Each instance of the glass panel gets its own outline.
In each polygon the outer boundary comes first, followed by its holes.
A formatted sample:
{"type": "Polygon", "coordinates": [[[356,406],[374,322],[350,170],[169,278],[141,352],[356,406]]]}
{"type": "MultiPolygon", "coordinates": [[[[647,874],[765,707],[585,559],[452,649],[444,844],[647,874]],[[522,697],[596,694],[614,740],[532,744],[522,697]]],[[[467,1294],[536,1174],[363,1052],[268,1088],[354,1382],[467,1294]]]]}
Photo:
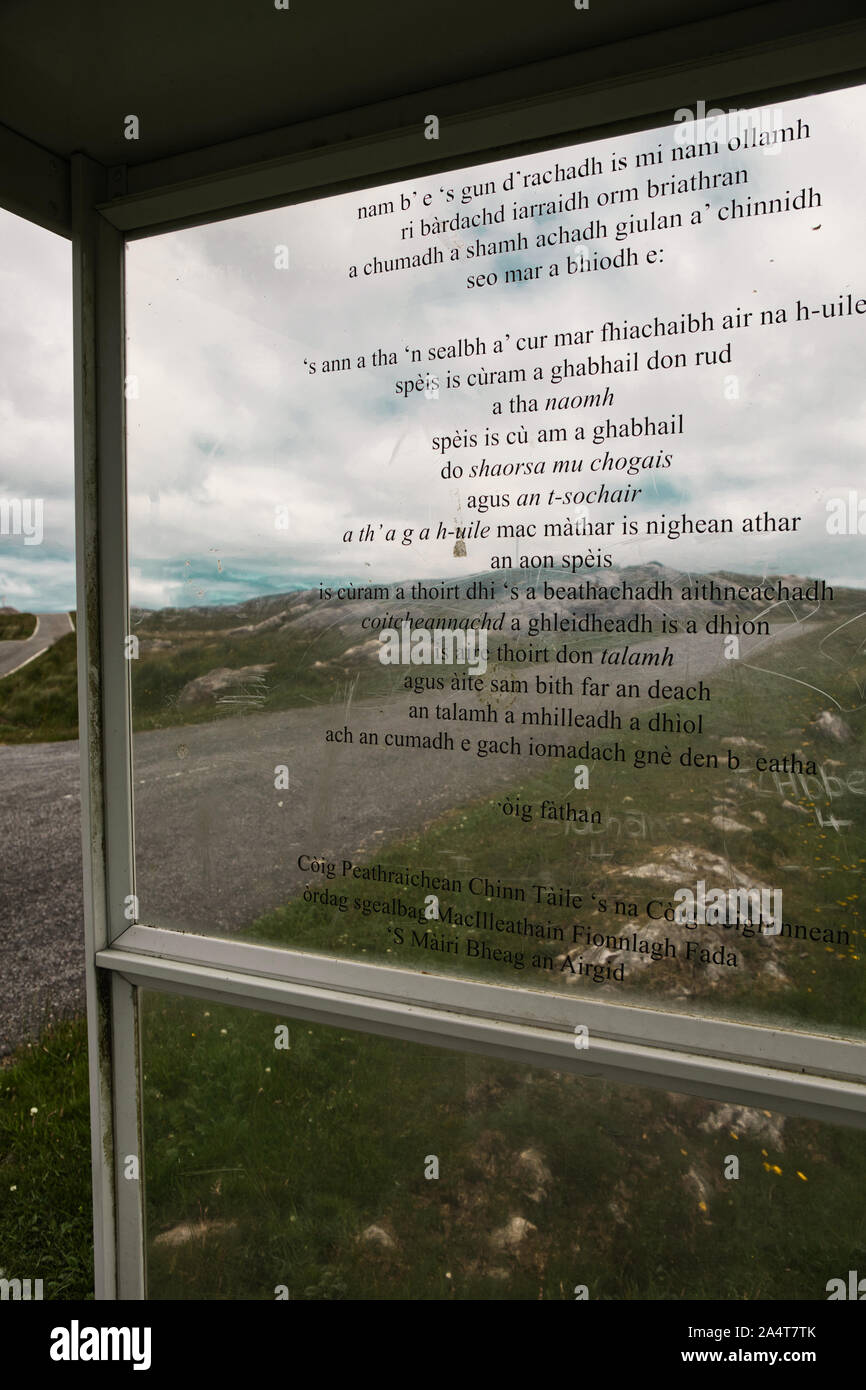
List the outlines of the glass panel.
{"type": "Polygon", "coordinates": [[[833,1281],[863,1266],[866,1230],[861,1192],[866,1134],[764,1111],[624,1086],[191,1000],[147,993],[143,1006],[145,1158],[149,1297],[153,1299],[594,1299],[828,1299],[833,1281]]]}
{"type": "Polygon", "coordinates": [[[137,887],[142,922],[517,984],[863,1036],[862,924],[864,605],[861,565],[862,335],[865,304],[857,285],[866,183],[850,176],[860,160],[863,87],[753,111],[675,120],[659,129],[426,177],[134,242],[129,248],[129,425],[137,887]]]}

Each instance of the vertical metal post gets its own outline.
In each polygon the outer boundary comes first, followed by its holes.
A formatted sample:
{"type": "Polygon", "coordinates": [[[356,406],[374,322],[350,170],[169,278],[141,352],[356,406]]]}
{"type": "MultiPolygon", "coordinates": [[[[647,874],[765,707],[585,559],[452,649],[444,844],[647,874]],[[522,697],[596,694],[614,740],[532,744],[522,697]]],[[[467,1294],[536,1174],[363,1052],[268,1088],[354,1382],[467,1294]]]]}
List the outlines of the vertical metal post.
{"type": "Polygon", "coordinates": [[[140,1070],[135,989],[95,968],[95,955],[127,928],[126,901],[135,892],[132,824],[129,677],[126,643],[128,619],[126,532],[123,238],[94,209],[106,196],[106,170],[81,154],[72,157],[74,366],[76,510],[77,622],[86,967],[94,1212],[95,1298],[144,1298],[143,1187],[140,1104],[140,1070]]]}

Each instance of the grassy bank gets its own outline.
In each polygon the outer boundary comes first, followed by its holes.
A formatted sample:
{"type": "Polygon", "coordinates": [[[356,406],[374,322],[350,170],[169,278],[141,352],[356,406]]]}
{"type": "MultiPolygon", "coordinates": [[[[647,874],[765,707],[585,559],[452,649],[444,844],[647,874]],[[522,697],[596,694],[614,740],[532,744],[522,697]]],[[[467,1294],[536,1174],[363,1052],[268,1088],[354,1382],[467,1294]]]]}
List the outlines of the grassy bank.
{"type": "Polygon", "coordinates": [[[76,634],[70,631],[36,659],[0,681],[0,744],[47,742],[78,738],[76,652],[76,634]]]}
{"type": "Polygon", "coordinates": [[[90,1180],[89,1102],[85,1021],[63,1022],[43,1032],[38,1042],[24,1046],[0,1068],[0,1267],[8,1278],[43,1279],[45,1299],[92,1299],[92,1214],[90,1180]]]}
{"type": "Polygon", "coordinates": [[[36,616],[30,613],[24,613],[4,614],[0,613],[0,640],[22,640],[31,637],[36,629],[36,616]]]}

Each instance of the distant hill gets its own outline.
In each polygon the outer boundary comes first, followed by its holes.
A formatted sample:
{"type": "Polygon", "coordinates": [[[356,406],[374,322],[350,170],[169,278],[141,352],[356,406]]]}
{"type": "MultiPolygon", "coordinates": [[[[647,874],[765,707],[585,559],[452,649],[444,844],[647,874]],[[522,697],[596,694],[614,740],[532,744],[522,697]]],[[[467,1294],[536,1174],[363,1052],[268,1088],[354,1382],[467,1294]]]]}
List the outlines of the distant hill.
{"type": "MultiPolygon", "coordinates": [[[[401,674],[378,663],[378,632],[410,615],[413,621],[452,623],[487,612],[521,616],[520,643],[545,641],[540,616],[554,613],[579,619],[594,613],[602,619],[623,619],[645,611],[658,634],[662,616],[683,626],[682,618],[694,618],[700,627],[726,615],[745,621],[767,616],[774,623],[798,622],[819,605],[807,600],[774,604],[766,599],[682,598],[681,592],[712,581],[746,588],[773,587],[779,582],[805,589],[810,580],[794,576],[761,576],[720,572],[710,575],[691,574],[655,562],[576,574],[562,569],[490,571],[460,577],[461,592],[474,581],[478,598],[412,599],[413,584],[426,590],[458,580],[429,579],[333,586],[351,589],[350,597],[321,598],[319,586],[260,596],[231,604],[155,610],[132,608],[130,630],[139,640],[139,658],[131,663],[134,729],[143,730],[232,716],[240,707],[271,710],[344,699],[380,698],[401,687],[401,674]],[[600,598],[578,587],[583,583],[605,588],[608,596],[600,598]],[[544,585],[565,590],[562,596],[545,600],[544,585]],[[505,588],[519,583],[521,592],[515,600],[505,588]],[[670,597],[650,597],[669,585],[670,597]],[[626,587],[644,592],[644,597],[631,596],[626,587]]],[[[0,742],[24,742],[77,737],[75,636],[72,632],[42,657],[0,683],[0,742]]],[[[863,590],[835,588],[835,604],[825,614],[841,622],[864,611],[863,590]]],[[[572,625],[564,641],[583,646],[607,640],[597,627],[572,625]]],[[[9,614],[7,625],[21,620],[9,614]]]]}
{"type": "MultiPolygon", "coordinates": [[[[357,631],[362,621],[424,608],[426,613],[470,614],[507,603],[509,614],[536,614],[553,603],[560,611],[579,616],[599,607],[607,617],[620,617],[635,611],[642,601],[628,596],[601,600],[569,598],[545,600],[543,584],[574,587],[586,582],[611,590],[627,584],[633,589],[667,585],[673,590],[671,600],[642,600],[672,618],[703,617],[733,609],[744,619],[754,619],[770,607],[766,600],[746,598],[728,602],[721,598],[696,601],[680,597],[681,588],[715,580],[718,585],[773,587],[778,582],[805,588],[811,580],[800,576],[757,576],[724,571],[707,574],[689,574],[654,561],[646,564],[585,571],[575,574],[558,566],[537,571],[521,570],[483,572],[445,581],[436,575],[430,579],[395,581],[380,585],[343,582],[342,588],[353,590],[349,598],[322,599],[317,588],[266,595],[231,604],[155,610],[131,609],[131,630],[143,638],[154,636],[159,639],[212,635],[243,637],[291,629],[357,631]],[[411,598],[412,585],[429,586],[459,583],[462,589],[473,583],[495,596],[437,602],[411,598]],[[504,590],[512,584],[535,587],[535,597],[513,600],[504,590]],[[401,588],[406,597],[396,596],[401,588]]],[[[803,616],[815,604],[805,601],[792,604],[785,617],[803,616]]],[[[835,588],[836,600],[848,595],[853,600],[859,590],[835,588]]],[[[379,629],[368,621],[363,630],[368,634],[379,629]]]]}

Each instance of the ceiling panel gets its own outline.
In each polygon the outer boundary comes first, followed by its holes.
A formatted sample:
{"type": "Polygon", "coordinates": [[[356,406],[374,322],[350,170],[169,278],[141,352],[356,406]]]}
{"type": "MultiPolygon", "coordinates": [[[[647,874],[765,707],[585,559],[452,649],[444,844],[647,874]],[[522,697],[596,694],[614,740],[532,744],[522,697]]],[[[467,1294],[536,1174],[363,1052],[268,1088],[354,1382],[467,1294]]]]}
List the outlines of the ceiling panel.
{"type": "Polygon", "coordinates": [[[136,5],[115,0],[4,0],[0,5],[0,122],[54,153],[84,152],[105,165],[137,164],[400,96],[594,48],[730,13],[761,8],[758,0],[589,0],[589,9],[577,10],[572,0],[437,0],[433,5],[386,0],[365,4],[289,0],[289,10],[277,10],[272,0],[153,0],[136,5]],[[139,116],[140,139],[124,139],[124,117],[139,116]]]}

